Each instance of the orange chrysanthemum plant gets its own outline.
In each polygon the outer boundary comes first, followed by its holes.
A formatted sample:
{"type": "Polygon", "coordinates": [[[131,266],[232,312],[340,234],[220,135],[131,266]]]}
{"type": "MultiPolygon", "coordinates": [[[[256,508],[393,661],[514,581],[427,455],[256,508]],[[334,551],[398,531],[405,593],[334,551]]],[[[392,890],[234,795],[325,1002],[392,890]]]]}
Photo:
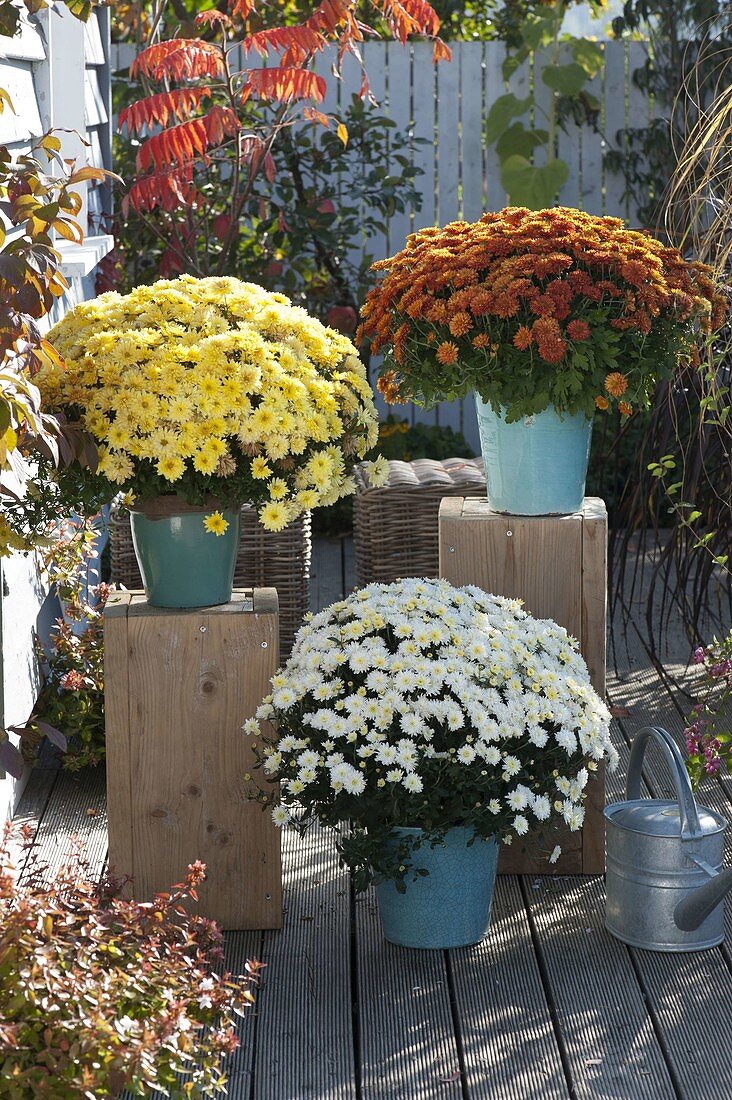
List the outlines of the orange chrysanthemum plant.
{"type": "Polygon", "coordinates": [[[722,326],[727,304],[708,267],[688,260],[646,233],[627,229],[619,218],[593,216],[575,209],[559,208],[536,211],[511,206],[498,213],[486,213],[477,223],[455,222],[441,228],[428,227],[410,236],[403,251],[373,265],[381,279],[368,295],[362,311],[361,339],[370,340],[372,352],[386,351],[378,386],[388,401],[414,401],[425,406],[462,396],[473,389],[510,423],[553,406],[560,413],[593,413],[616,405],[624,415],[647,404],[658,382],[671,374],[682,358],[696,357],[700,343],[722,326]]]}

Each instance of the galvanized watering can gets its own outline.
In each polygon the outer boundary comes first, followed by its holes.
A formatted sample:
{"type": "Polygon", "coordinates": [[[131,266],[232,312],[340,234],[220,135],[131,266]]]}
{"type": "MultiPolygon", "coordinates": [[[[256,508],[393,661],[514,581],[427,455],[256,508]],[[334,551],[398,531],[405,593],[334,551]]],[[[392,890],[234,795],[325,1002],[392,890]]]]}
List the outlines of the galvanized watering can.
{"type": "Polygon", "coordinates": [[[723,898],[732,888],[732,870],[721,870],[726,820],[713,811],[696,803],[680,751],[669,734],[661,728],[645,727],[635,738],[630,755],[625,800],[605,808],[607,858],[605,927],[617,938],[637,948],[666,952],[698,951],[718,945],[724,939],[723,898]],[[645,749],[651,740],[656,741],[670,766],[678,801],[640,798],[641,771],[645,749]]]}

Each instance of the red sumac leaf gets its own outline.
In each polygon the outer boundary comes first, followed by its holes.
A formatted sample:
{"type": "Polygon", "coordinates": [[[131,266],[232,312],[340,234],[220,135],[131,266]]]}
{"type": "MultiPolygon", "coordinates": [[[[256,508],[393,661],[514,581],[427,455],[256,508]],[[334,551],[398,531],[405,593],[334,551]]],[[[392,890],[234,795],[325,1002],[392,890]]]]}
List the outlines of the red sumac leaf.
{"type": "Polygon", "coordinates": [[[171,39],[148,47],[137,56],[130,66],[130,74],[133,78],[145,76],[157,81],[168,79],[179,81],[207,77],[221,76],[224,72],[224,62],[222,50],[217,46],[199,39],[171,39]]]}
{"type": "Polygon", "coordinates": [[[324,78],[310,71],[291,67],[272,67],[274,68],[250,70],[247,77],[247,85],[262,97],[284,101],[305,98],[311,98],[319,102],[325,98],[326,84],[324,78]]]}
{"type": "Polygon", "coordinates": [[[199,106],[203,98],[210,96],[210,90],[205,87],[182,87],[159,93],[136,102],[121,111],[119,117],[119,128],[126,126],[130,135],[138,134],[143,127],[157,124],[167,128],[170,121],[185,121],[199,106]]]}
{"type": "Polygon", "coordinates": [[[245,52],[256,51],[265,58],[272,50],[282,53],[282,62],[284,66],[299,65],[310,55],[320,51],[325,47],[327,41],[321,31],[306,24],[300,24],[295,26],[275,27],[256,32],[245,37],[241,43],[245,52]]]}

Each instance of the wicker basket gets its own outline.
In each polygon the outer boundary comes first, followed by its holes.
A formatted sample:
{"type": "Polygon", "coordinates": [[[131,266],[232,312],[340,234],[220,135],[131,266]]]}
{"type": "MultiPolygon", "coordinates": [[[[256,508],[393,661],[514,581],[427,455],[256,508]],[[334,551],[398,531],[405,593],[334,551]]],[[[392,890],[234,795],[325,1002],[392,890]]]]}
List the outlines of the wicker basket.
{"type": "Polygon", "coordinates": [[[439,573],[438,515],[441,498],[445,496],[486,496],[486,486],[481,459],[452,458],[441,461],[423,459],[410,462],[390,461],[390,475],[387,483],[378,489],[369,487],[364,463],[356,469],[357,493],[354,499],[354,531],[356,583],[360,587],[372,582],[388,583],[403,577],[437,577],[439,573]]]}
{"type": "MultiPolygon", "coordinates": [[[[246,505],[242,510],[240,540],[234,579],[234,587],[275,587],[278,591],[280,631],[280,657],[283,661],[290,653],[294,637],[309,607],[309,590],[311,551],[311,522],[309,513],[304,514],[280,532],[267,532],[258,524],[255,508],[246,505]]],[[[110,545],[111,581],[131,590],[142,589],[142,581],[133,546],[128,511],[121,510],[113,513],[110,522],[110,545]]]]}

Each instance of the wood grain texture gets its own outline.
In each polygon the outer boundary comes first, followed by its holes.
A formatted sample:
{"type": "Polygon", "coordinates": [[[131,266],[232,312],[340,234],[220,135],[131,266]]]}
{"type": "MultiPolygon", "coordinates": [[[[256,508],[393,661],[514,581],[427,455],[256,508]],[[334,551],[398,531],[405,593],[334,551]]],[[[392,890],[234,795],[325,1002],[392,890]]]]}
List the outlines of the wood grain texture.
{"type": "Polygon", "coordinates": [[[532,944],[528,920],[518,880],[512,876],[498,879],[491,915],[491,926],[484,942],[471,948],[450,952],[458,1020],[466,1070],[465,1084],[471,1100],[564,1100],[568,1091],[550,1011],[532,944]]]}
{"type": "MultiPolygon", "coordinates": [[[[439,548],[440,576],[457,585],[474,584],[492,594],[522,599],[527,611],[537,618],[553,619],[578,641],[596,691],[605,697],[607,575],[607,516],[604,503],[596,498],[586,498],[581,512],[563,516],[509,516],[492,511],[486,499],[457,497],[441,501],[439,516],[439,548]]],[[[604,869],[604,780],[602,771],[587,790],[585,825],[580,834],[564,830],[540,835],[534,831],[527,840],[502,849],[500,867],[501,874],[546,874],[552,871],[545,856],[558,842],[563,852],[553,871],[562,874],[600,874],[604,869]]]]}
{"type": "Polygon", "coordinates": [[[538,952],[548,980],[575,1100],[595,1100],[599,1097],[628,1100],[678,1100],[673,1084],[627,950],[604,930],[604,890],[601,878],[540,878],[526,882],[529,907],[539,946],[538,952]]]}
{"type": "Polygon", "coordinates": [[[132,875],[134,869],[132,771],[130,764],[129,648],[128,629],[128,615],[132,597],[130,592],[112,592],[104,608],[104,662],[107,799],[107,810],[109,826],[109,862],[111,871],[121,877],[132,875]]]}
{"type": "Polygon", "coordinates": [[[353,1036],[350,960],[350,916],[348,876],[339,866],[331,834],[313,827],[301,838],[292,829],[284,832],[285,921],[282,931],[264,933],[262,960],[265,964],[257,1005],[260,1022],[257,1035],[254,1088],[250,1100],[356,1100],[356,1067],[353,1036]]]}
{"type": "Polygon", "coordinates": [[[364,1100],[430,1100],[438,1096],[447,1100],[461,1100],[460,1059],[450,1011],[449,983],[444,952],[411,950],[395,946],[384,940],[374,891],[355,899],[355,923],[358,984],[357,997],[361,1044],[361,1095],[364,1100]]]}
{"type": "MultiPolygon", "coordinates": [[[[199,912],[219,921],[225,928],[273,928],[281,925],[281,878],[278,831],[260,807],[245,798],[243,777],[254,764],[249,744],[241,729],[242,721],[253,714],[276,667],[278,627],[271,591],[263,596],[244,590],[233,594],[231,603],[222,607],[170,612],[149,606],[141,595],[130,595],[124,642],[108,650],[105,689],[114,702],[127,689],[129,703],[125,722],[124,707],[117,701],[108,734],[110,792],[117,808],[110,823],[110,852],[119,871],[122,859],[131,862],[134,895],[143,900],[181,880],[189,863],[200,859],[207,864],[208,877],[200,891],[199,912]],[[130,811],[125,811],[124,780],[130,785],[130,811]],[[132,825],[131,857],[129,847],[129,821],[132,825]]],[[[116,625],[126,621],[113,613],[109,620],[114,638],[116,625]]]]}

